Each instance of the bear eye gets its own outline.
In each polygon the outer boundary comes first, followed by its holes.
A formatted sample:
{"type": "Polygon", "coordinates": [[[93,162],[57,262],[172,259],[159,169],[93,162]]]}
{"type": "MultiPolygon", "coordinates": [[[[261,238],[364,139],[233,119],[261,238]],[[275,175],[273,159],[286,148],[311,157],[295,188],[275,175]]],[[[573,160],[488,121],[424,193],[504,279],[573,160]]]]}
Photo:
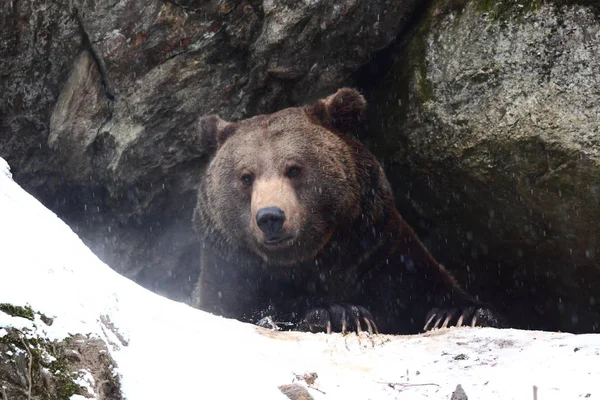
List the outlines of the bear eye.
{"type": "Polygon", "coordinates": [[[242,183],[248,186],[252,185],[254,178],[251,174],[246,174],[248,173],[241,175],[241,179],[242,183]]]}
{"type": "Polygon", "coordinates": [[[300,168],[296,166],[292,166],[288,168],[286,172],[286,176],[289,178],[293,178],[298,176],[300,173],[300,168]]]}

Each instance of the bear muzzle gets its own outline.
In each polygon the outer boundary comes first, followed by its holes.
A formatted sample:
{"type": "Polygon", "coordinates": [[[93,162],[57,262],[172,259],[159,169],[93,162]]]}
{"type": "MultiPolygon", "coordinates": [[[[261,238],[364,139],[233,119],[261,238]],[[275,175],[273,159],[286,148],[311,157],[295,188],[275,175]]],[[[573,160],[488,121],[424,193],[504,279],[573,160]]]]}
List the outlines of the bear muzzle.
{"type": "Polygon", "coordinates": [[[264,234],[266,244],[277,244],[286,238],[280,233],[285,222],[286,218],[285,212],[278,207],[270,206],[272,207],[266,207],[259,209],[256,215],[256,221],[257,225],[264,234]]]}
{"type": "Polygon", "coordinates": [[[254,221],[252,223],[252,229],[260,247],[267,251],[280,250],[291,245],[298,232],[299,205],[293,188],[286,179],[257,179],[254,183],[251,202],[251,209],[254,221]]]}

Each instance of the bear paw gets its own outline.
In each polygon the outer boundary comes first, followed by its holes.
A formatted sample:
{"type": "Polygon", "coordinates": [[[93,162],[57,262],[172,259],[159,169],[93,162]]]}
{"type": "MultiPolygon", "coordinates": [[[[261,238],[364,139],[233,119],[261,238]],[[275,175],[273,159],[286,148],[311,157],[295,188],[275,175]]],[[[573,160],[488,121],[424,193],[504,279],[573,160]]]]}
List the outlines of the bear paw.
{"type": "Polygon", "coordinates": [[[422,330],[427,331],[439,328],[445,328],[453,326],[460,327],[460,326],[483,327],[501,327],[501,324],[497,316],[489,309],[482,307],[468,307],[464,308],[441,309],[435,308],[427,314],[425,326],[422,330]]]}
{"type": "Polygon", "coordinates": [[[324,331],[328,333],[337,332],[344,334],[353,331],[359,333],[365,330],[372,334],[377,334],[378,331],[372,315],[368,310],[363,307],[347,304],[333,305],[309,310],[298,325],[298,330],[311,332],[320,331],[324,331]]]}

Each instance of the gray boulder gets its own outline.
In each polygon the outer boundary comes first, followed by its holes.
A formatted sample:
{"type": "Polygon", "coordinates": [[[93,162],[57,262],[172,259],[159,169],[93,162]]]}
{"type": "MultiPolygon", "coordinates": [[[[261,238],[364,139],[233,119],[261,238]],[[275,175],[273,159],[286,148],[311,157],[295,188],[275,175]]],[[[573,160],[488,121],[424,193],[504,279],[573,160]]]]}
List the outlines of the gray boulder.
{"type": "Polygon", "coordinates": [[[383,159],[396,192],[401,213],[416,226],[429,247],[471,292],[499,307],[517,327],[588,332],[600,330],[600,227],[600,56],[600,22],[596,3],[558,2],[474,1],[435,1],[408,39],[394,49],[397,58],[386,78],[372,94],[372,135],[368,138],[375,152],[383,159]]]}

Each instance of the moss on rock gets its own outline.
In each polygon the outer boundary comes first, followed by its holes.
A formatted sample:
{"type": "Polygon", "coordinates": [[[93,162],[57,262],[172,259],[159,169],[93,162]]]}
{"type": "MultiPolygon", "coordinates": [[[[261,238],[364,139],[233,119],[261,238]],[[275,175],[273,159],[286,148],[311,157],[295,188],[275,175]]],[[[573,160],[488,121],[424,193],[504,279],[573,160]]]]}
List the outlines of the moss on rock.
{"type": "Polygon", "coordinates": [[[38,336],[26,329],[22,330],[6,327],[7,334],[0,338],[0,359],[8,358],[0,367],[0,374],[3,378],[9,398],[18,398],[18,394],[31,391],[32,399],[49,400],[65,400],[76,394],[85,395],[87,391],[75,382],[79,375],[76,369],[71,366],[65,356],[57,350],[57,343],[38,336]]]}
{"type": "Polygon", "coordinates": [[[11,316],[16,317],[20,317],[25,318],[29,320],[34,321],[35,318],[33,309],[28,306],[17,306],[7,303],[0,303],[0,311],[1,311],[11,316]]]}
{"type": "Polygon", "coordinates": [[[99,385],[95,390],[99,390],[100,400],[121,399],[120,386],[118,376],[114,374],[113,368],[115,365],[107,350],[104,342],[98,338],[81,335],[70,336],[60,341],[49,340],[42,331],[37,330],[40,319],[46,325],[52,324],[52,319],[28,306],[23,307],[2,303],[0,310],[12,316],[25,318],[33,322],[33,326],[19,328],[10,326],[1,327],[3,334],[0,338],[0,378],[9,399],[27,398],[30,391],[32,400],[67,400],[76,394],[84,396],[89,395],[88,390],[77,382],[87,374],[81,371],[87,371],[99,385]]]}

